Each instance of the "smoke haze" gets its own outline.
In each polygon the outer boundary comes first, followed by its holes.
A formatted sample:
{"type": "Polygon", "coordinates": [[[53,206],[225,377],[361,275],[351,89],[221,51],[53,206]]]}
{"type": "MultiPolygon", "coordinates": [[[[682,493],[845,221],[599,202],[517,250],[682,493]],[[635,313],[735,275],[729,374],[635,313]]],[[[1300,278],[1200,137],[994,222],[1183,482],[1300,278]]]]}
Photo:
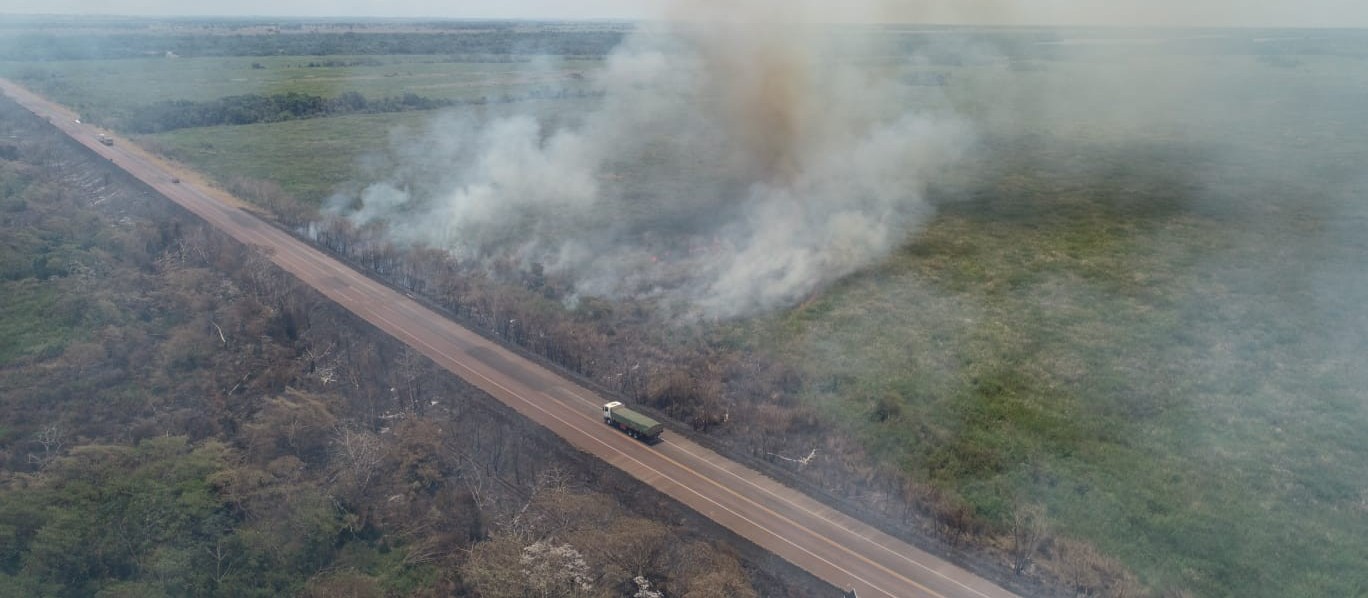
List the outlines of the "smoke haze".
{"type": "MultiPolygon", "coordinates": [[[[570,279],[582,294],[658,298],[670,309],[726,317],[790,305],[846,274],[884,262],[774,327],[800,337],[783,346],[811,381],[814,400],[859,406],[866,396],[894,395],[911,415],[877,426],[888,438],[939,420],[946,438],[966,439],[965,465],[996,453],[1002,495],[1038,501],[1150,571],[1156,587],[1195,587],[1198,594],[1231,593],[1230,580],[1247,580],[1244,594],[1344,595],[1312,584],[1342,579],[1352,595],[1364,537],[1364,394],[1368,332],[1367,207],[1364,43],[1358,32],[1008,30],[977,37],[917,28],[916,50],[885,48],[873,34],[809,26],[828,15],[759,2],[740,13],[713,14],[711,4],[675,16],[682,25],[636,35],[608,61],[595,83],[604,101],[589,113],[553,121],[514,116],[487,126],[459,122],[437,129],[390,182],[370,186],[357,219],[391,218],[397,233],[449,248],[467,260],[515,259],[526,269],[538,262],[570,279]],[[894,55],[952,74],[953,85],[908,89],[894,55]],[[1294,546],[1277,554],[1211,550],[1211,546],[1294,546]],[[927,185],[934,186],[941,218],[917,237],[930,212],[927,185]],[[755,25],[767,11],[792,17],[769,29],[755,25]],[[908,253],[881,260],[912,237],[908,253]],[[1150,564],[1134,553],[1164,555],[1150,564]]],[[[916,467],[946,462],[936,440],[916,467]]]]}
{"type": "Polygon", "coordinates": [[[880,259],[914,233],[930,212],[922,195],[929,181],[964,153],[972,137],[966,124],[952,116],[919,104],[898,77],[898,65],[848,60],[852,56],[879,57],[888,54],[871,35],[814,26],[830,17],[814,8],[769,0],[753,0],[734,7],[711,2],[675,4],[670,10],[671,24],[637,32],[609,57],[592,81],[603,100],[588,112],[552,124],[527,115],[505,117],[486,124],[446,121],[409,155],[401,172],[344,201],[359,225],[383,219],[403,241],[439,246],[468,261],[514,260],[523,269],[539,268],[572,281],[576,293],[610,297],[655,297],[672,311],[719,317],[740,316],[794,303],[818,288],[880,259]]]}

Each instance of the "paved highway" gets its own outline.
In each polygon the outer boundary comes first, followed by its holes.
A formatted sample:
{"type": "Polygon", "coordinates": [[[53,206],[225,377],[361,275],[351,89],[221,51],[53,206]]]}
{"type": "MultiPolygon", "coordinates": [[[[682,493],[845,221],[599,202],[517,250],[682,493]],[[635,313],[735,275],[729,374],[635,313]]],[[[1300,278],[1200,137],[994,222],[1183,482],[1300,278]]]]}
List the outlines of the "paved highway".
{"type": "Polygon", "coordinates": [[[346,308],[582,450],[605,461],[834,586],[855,589],[861,598],[949,597],[1008,598],[1011,593],[952,564],[909,545],[668,431],[654,447],[645,446],[603,424],[599,409],[605,398],[500,346],[358,272],[243,210],[244,203],[118,137],[112,147],[99,143],[97,129],[77,122],[75,114],[0,78],[0,90],[75,139],[239,241],[266,249],[272,261],[346,308]]]}

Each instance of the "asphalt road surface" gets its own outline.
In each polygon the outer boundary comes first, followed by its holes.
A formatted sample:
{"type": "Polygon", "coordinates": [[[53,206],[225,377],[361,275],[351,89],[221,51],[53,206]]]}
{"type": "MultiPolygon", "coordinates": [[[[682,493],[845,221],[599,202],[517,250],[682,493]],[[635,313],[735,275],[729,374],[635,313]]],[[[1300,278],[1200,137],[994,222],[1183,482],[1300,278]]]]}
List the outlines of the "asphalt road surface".
{"type": "Polygon", "coordinates": [[[875,529],[666,430],[659,445],[646,446],[603,424],[601,416],[602,397],[504,348],[358,272],[245,211],[243,203],[204,183],[203,179],[167,163],[113,135],[77,121],[77,115],[0,78],[0,90],[75,139],[239,241],[266,250],[272,261],[346,308],[580,449],[601,459],[836,587],[856,590],[859,598],[940,596],[1007,597],[1012,594],[983,579],[875,529]],[[99,141],[101,132],[115,140],[109,147],[99,141]]]}

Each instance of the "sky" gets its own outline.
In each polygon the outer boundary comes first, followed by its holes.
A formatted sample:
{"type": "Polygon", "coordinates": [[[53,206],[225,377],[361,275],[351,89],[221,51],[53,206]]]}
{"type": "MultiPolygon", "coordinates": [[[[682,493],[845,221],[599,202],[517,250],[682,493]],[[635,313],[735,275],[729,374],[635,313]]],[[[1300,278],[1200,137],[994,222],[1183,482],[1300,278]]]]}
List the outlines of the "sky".
{"type": "MultiPolygon", "coordinates": [[[[996,25],[1122,25],[1280,27],[1368,27],[1368,3],[1361,0],[884,0],[879,16],[857,15],[842,18],[839,7],[832,12],[834,20],[996,25]]],[[[648,19],[660,17],[664,0],[238,0],[234,2],[167,0],[8,0],[0,13],[144,15],[184,15],[342,17],[574,19],[648,19]]],[[[824,3],[840,7],[839,0],[824,3]]]]}

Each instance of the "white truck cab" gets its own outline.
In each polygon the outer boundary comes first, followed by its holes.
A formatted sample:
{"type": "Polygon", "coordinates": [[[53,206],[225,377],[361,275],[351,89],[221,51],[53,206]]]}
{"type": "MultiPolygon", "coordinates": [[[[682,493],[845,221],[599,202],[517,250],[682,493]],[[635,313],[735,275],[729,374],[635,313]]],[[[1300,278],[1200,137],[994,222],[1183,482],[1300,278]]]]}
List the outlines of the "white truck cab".
{"type": "Polygon", "coordinates": [[[613,401],[603,405],[603,417],[605,421],[611,423],[612,419],[612,410],[623,405],[620,401],[613,401]]]}

